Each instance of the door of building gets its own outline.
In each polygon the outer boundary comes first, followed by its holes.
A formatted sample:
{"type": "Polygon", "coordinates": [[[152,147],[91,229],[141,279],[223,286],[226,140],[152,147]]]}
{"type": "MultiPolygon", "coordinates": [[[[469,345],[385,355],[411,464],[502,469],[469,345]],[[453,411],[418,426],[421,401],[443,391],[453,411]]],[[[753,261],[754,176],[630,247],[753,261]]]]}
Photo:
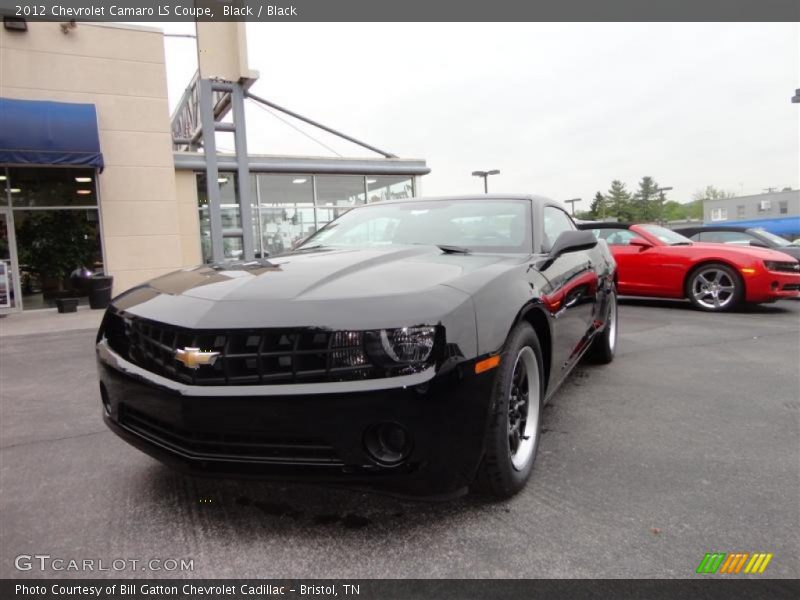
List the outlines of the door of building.
{"type": "Polygon", "coordinates": [[[6,208],[0,208],[0,314],[21,310],[19,281],[15,239],[11,211],[6,208]]]}

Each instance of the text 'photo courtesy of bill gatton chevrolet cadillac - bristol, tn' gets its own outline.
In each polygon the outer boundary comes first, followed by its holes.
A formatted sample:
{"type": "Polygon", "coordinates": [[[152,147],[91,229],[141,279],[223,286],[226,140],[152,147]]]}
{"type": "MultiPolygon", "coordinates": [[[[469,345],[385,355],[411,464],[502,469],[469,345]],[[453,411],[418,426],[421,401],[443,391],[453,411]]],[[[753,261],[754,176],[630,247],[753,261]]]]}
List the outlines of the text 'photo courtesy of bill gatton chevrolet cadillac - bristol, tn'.
{"type": "Polygon", "coordinates": [[[164,275],[117,297],[107,311],[97,337],[97,353],[104,420],[113,431],[133,445],[173,467],[211,475],[345,482],[406,494],[447,497],[475,488],[497,497],[509,497],[523,488],[530,476],[541,434],[542,410],[582,356],[603,364],[613,360],[617,339],[616,263],[605,242],[578,228],[559,204],[537,196],[485,196],[387,201],[358,207],[337,218],[288,253],[244,263],[212,264],[164,275]]]}

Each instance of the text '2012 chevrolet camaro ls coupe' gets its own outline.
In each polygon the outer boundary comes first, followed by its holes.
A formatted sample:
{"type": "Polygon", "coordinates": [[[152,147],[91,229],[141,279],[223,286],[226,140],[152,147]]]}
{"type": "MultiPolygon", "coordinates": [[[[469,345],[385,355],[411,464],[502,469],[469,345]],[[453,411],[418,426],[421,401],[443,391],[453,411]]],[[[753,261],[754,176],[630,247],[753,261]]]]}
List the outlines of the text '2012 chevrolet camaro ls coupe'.
{"type": "Polygon", "coordinates": [[[105,423],[129,443],[172,466],[206,474],[352,482],[415,495],[455,495],[474,485],[491,494],[506,498],[523,488],[530,475],[541,432],[542,407],[585,353],[598,362],[611,362],[617,341],[616,266],[607,246],[588,231],[579,231],[560,205],[538,196],[489,196],[383,201],[350,210],[286,254],[250,262],[200,266],[156,278],[115,298],[103,319],[96,346],[105,423]]]}

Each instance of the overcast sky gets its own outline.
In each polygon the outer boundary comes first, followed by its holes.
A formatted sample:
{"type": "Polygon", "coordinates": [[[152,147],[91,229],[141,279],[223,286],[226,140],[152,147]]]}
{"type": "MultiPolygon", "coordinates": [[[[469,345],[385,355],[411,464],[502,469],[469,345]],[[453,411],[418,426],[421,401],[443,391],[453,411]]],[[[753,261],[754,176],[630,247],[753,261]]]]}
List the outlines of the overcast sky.
{"type": "MultiPolygon", "coordinates": [[[[800,105],[789,103],[795,88],[800,86],[800,26],[793,24],[461,24],[377,23],[368,24],[255,23],[247,25],[250,67],[261,72],[253,92],[402,157],[425,158],[432,172],[422,180],[426,196],[481,191],[481,182],[469,174],[476,169],[500,169],[501,174],[490,179],[490,191],[539,193],[561,200],[577,197],[585,199],[577,208],[586,208],[597,190],[605,191],[615,177],[634,189],[642,175],[652,175],[659,184],[675,188],[667,197],[684,202],[696,191],[710,184],[737,193],[758,193],[767,187],[800,187],[800,105]]],[[[334,155],[254,105],[247,110],[249,152],[330,156],[334,155]]],[[[166,38],[170,100],[173,107],[197,65],[193,40],[166,38]]],[[[344,156],[366,156],[369,152],[295,121],[300,127],[344,156]]],[[[166,32],[192,31],[190,24],[163,24],[166,32]]]]}

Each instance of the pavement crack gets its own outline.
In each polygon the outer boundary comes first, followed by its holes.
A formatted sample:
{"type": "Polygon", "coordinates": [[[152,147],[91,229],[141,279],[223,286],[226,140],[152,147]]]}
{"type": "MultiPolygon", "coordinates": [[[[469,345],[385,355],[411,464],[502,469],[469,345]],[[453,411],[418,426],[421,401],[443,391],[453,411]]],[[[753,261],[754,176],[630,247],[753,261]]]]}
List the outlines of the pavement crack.
{"type": "Polygon", "coordinates": [[[37,440],[22,442],[5,446],[0,446],[0,450],[5,450],[23,446],[35,445],[40,444],[55,442],[77,438],[84,437],[106,433],[110,433],[110,431],[106,429],[98,431],[83,433],[56,438],[37,440]]]}

